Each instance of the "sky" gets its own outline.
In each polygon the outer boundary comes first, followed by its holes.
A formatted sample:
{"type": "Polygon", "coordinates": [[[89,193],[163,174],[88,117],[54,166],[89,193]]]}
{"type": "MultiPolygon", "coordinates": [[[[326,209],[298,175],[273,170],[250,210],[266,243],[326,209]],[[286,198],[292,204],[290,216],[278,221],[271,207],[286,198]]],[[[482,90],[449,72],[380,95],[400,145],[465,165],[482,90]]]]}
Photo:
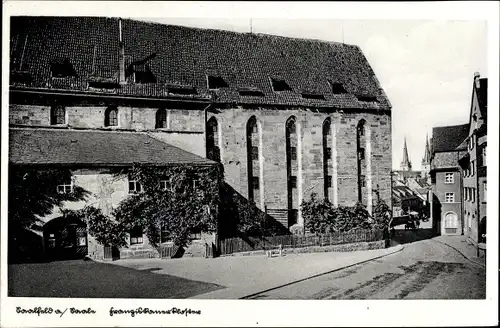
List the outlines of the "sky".
{"type": "Polygon", "coordinates": [[[394,169],[399,169],[402,158],[404,137],[406,137],[409,155],[414,169],[419,171],[425,147],[426,134],[432,135],[432,127],[467,123],[469,114],[474,72],[479,72],[482,77],[487,77],[487,26],[485,21],[473,20],[364,20],[235,18],[231,19],[201,18],[155,18],[149,17],[140,19],[168,24],[220,29],[241,32],[263,33],[293,37],[318,39],[358,45],[363,51],[388,97],[392,105],[392,160],[394,169]]]}

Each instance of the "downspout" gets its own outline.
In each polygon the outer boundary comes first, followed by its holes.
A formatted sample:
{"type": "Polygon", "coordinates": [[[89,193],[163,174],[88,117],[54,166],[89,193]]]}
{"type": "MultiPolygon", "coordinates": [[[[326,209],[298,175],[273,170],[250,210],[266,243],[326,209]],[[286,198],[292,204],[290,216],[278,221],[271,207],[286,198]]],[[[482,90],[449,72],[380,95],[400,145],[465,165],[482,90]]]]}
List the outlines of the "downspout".
{"type": "Polygon", "coordinates": [[[479,168],[477,164],[478,162],[478,149],[477,134],[476,130],[473,134],[474,141],[475,145],[475,162],[476,166],[475,171],[476,176],[475,177],[476,183],[476,187],[475,198],[477,206],[477,226],[476,224],[477,230],[477,239],[476,252],[477,252],[476,256],[479,257],[479,244],[478,246],[480,239],[480,231],[479,226],[481,217],[480,214],[480,199],[479,194],[480,196],[479,187],[479,168]]]}
{"type": "Polygon", "coordinates": [[[212,105],[212,103],[211,103],[203,109],[204,113],[204,123],[205,121],[204,128],[204,139],[205,153],[205,157],[208,158],[207,139],[208,135],[207,126],[208,122],[207,120],[208,116],[207,112],[208,110],[212,105]]]}

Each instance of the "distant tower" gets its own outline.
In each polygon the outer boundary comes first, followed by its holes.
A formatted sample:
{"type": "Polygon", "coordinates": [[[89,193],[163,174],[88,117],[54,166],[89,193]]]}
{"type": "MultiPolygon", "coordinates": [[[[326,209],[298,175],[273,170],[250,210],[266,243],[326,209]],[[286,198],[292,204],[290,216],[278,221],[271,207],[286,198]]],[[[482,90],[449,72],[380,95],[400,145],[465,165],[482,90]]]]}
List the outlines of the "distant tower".
{"type": "MultiPolygon", "coordinates": [[[[400,166],[402,171],[407,172],[408,172],[412,171],[412,167],[411,163],[409,159],[406,141],[406,136],[404,140],[403,159],[400,166]]],[[[402,175],[406,176],[406,174],[404,174],[402,175]]]]}
{"type": "Polygon", "coordinates": [[[429,178],[430,174],[430,163],[431,155],[430,151],[428,135],[426,135],[426,140],[424,156],[422,160],[422,174],[421,172],[422,178],[429,178]]]}

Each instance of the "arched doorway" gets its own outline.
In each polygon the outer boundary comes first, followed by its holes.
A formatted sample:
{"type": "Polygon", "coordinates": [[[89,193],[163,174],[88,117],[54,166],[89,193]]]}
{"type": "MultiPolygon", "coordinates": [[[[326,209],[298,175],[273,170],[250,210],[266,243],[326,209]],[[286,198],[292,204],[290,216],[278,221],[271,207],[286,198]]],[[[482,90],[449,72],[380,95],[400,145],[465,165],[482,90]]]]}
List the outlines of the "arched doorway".
{"type": "Polygon", "coordinates": [[[46,252],[46,256],[51,260],[63,260],[84,258],[88,253],[87,228],[85,222],[77,218],[65,217],[58,217],[45,224],[43,228],[44,241],[46,252]]]}
{"type": "Polygon", "coordinates": [[[452,212],[449,212],[445,214],[444,221],[444,230],[445,234],[449,235],[454,234],[458,234],[459,232],[459,226],[458,217],[456,213],[452,212]]]}

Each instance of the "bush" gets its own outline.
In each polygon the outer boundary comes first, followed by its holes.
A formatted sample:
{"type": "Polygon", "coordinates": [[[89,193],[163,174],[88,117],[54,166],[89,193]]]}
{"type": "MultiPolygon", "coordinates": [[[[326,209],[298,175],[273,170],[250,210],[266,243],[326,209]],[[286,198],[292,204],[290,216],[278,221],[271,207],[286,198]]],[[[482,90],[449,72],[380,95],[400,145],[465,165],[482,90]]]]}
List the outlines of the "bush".
{"type": "Polygon", "coordinates": [[[326,199],[318,199],[317,194],[311,194],[311,200],[303,202],[301,206],[303,215],[307,229],[313,233],[319,234],[339,232],[345,232],[357,229],[372,229],[374,226],[374,222],[363,204],[358,203],[354,206],[345,206],[341,205],[336,207],[326,199]]]}

